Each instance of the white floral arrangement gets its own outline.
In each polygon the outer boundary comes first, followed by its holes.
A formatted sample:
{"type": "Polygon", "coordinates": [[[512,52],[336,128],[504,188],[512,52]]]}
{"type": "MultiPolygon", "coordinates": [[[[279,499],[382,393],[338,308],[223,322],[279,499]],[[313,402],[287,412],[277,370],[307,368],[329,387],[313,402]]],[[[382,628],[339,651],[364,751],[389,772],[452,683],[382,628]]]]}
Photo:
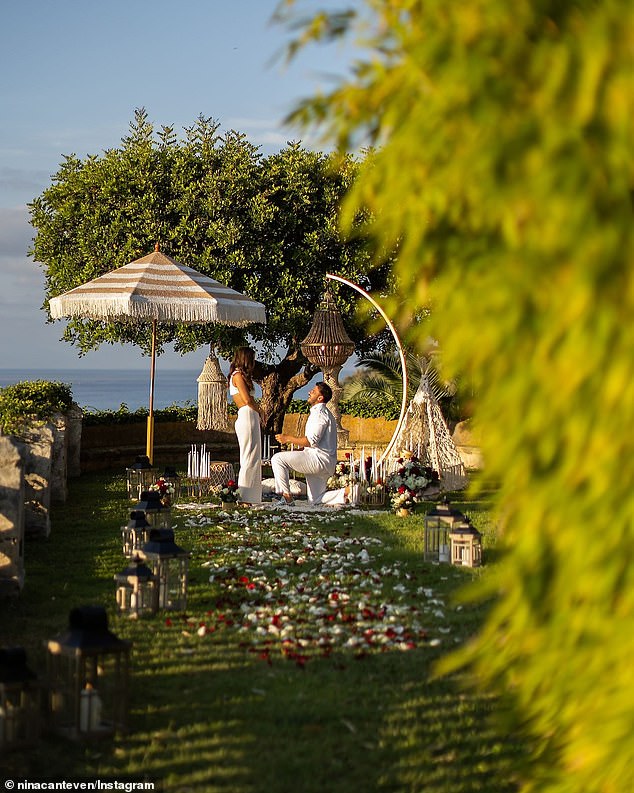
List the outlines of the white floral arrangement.
{"type": "Polygon", "coordinates": [[[343,488],[351,484],[358,479],[358,464],[354,464],[354,471],[350,459],[350,454],[346,452],[346,459],[338,462],[337,463],[334,474],[327,480],[327,489],[332,490],[343,488]]]}
{"type": "Polygon", "coordinates": [[[410,453],[407,453],[397,460],[398,468],[387,477],[386,485],[391,495],[391,501],[393,509],[411,509],[418,502],[424,500],[425,491],[431,486],[438,484],[439,476],[432,468],[424,466],[418,458],[410,453]]]}

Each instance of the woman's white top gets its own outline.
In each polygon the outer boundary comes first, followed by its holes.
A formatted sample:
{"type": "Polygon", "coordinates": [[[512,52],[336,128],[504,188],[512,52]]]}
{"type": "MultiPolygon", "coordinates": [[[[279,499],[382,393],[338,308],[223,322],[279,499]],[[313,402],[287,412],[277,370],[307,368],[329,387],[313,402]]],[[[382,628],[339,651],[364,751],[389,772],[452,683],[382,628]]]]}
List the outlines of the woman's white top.
{"type": "MultiPolygon", "coordinates": [[[[239,389],[233,384],[233,378],[238,372],[243,373],[239,370],[235,370],[232,374],[230,379],[229,386],[229,392],[231,396],[235,396],[239,393],[239,389]]],[[[253,386],[249,394],[254,395],[255,393],[255,389],[253,386]]]]}

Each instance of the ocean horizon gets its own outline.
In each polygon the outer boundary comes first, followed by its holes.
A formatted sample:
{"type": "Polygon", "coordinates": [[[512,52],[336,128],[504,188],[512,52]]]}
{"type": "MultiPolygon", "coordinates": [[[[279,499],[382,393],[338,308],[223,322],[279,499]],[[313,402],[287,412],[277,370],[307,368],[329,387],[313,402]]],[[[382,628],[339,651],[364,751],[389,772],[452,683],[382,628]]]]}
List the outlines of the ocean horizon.
{"type": "MultiPolygon", "coordinates": [[[[130,412],[149,407],[150,367],[148,362],[147,370],[78,368],[66,369],[22,369],[10,368],[0,369],[0,388],[20,382],[41,380],[64,383],[70,387],[74,401],[85,411],[118,410],[123,403],[130,412]]],[[[167,369],[157,366],[155,372],[154,399],[154,409],[159,410],[174,406],[197,405],[198,379],[201,370],[167,369]]],[[[306,398],[310,385],[296,391],[295,398],[299,399],[306,398]]],[[[255,397],[259,397],[258,386],[255,397]]]]}
{"type": "MultiPolygon", "coordinates": [[[[150,367],[148,362],[147,369],[138,370],[97,369],[93,368],[79,369],[0,369],[0,388],[20,382],[41,380],[64,383],[70,387],[74,401],[86,411],[104,410],[118,410],[123,403],[131,412],[149,405],[150,375],[150,367]]],[[[157,367],[155,371],[154,398],[154,409],[163,409],[173,405],[184,406],[197,403],[197,379],[201,370],[179,370],[157,367]]]]}

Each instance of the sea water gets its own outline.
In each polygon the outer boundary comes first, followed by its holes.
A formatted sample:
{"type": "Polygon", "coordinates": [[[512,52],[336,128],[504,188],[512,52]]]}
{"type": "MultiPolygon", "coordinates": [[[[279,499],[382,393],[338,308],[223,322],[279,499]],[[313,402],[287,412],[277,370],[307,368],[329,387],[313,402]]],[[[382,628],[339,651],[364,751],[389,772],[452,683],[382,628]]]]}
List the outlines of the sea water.
{"type": "MultiPolygon", "coordinates": [[[[147,370],[69,369],[0,369],[0,388],[20,382],[41,380],[64,383],[70,387],[74,401],[86,410],[118,410],[123,403],[132,412],[140,408],[149,406],[150,377],[148,364],[147,370]]],[[[171,370],[157,367],[155,373],[154,398],[154,409],[161,409],[175,405],[184,406],[197,403],[197,379],[201,370],[171,370]]]]}

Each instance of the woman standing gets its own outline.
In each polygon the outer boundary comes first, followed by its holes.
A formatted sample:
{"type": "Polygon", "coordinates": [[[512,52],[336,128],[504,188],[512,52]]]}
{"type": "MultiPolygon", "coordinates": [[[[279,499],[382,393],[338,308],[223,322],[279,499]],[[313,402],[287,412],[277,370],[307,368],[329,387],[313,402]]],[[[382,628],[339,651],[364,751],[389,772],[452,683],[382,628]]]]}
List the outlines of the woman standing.
{"type": "Polygon", "coordinates": [[[240,450],[240,463],[238,485],[241,501],[249,504],[262,503],[262,479],[260,417],[258,406],[254,399],[253,372],[255,361],[254,351],[249,347],[238,347],[235,352],[229,371],[229,393],[233,398],[238,410],[235,428],[240,450]]]}

